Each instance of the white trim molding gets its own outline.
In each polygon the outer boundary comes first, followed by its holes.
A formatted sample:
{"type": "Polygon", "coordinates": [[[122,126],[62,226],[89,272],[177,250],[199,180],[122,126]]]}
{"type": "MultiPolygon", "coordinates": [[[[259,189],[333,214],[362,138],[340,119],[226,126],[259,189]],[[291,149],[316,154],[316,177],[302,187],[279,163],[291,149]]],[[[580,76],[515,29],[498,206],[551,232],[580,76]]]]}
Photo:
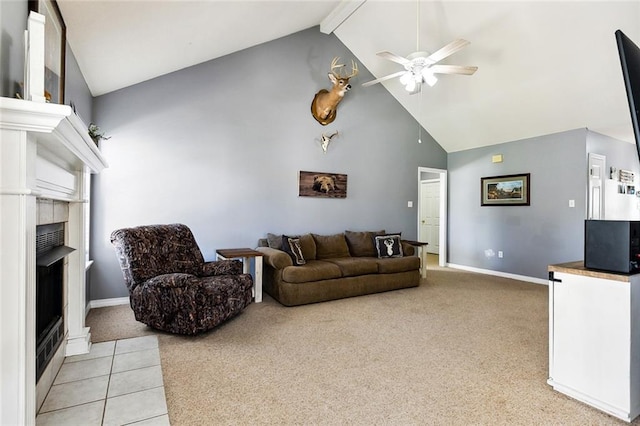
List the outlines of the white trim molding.
{"type": "Polygon", "coordinates": [[[110,306],[127,305],[131,303],[129,297],[121,297],[119,298],[113,298],[105,299],[91,300],[89,303],[89,310],[96,308],[108,307],[110,306]]]}
{"type": "Polygon", "coordinates": [[[548,280],[532,277],[514,274],[491,270],[473,267],[462,265],[447,263],[447,266],[452,268],[457,269],[489,275],[501,277],[508,278],[521,281],[529,282],[537,284],[548,285],[548,280]]]}

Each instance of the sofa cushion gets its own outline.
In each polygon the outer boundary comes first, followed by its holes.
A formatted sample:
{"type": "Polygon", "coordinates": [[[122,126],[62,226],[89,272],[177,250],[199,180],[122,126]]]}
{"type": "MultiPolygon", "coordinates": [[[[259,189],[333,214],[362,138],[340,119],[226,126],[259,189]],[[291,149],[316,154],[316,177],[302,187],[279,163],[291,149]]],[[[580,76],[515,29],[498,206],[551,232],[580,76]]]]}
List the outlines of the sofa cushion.
{"type": "Polygon", "coordinates": [[[375,235],[383,234],[387,233],[383,230],[375,232],[367,231],[358,232],[345,230],[345,236],[351,256],[360,257],[376,257],[377,255],[373,239],[375,235]]]}
{"type": "Polygon", "coordinates": [[[282,250],[282,235],[280,234],[267,233],[267,239],[268,247],[277,249],[282,250]]]}
{"type": "Polygon", "coordinates": [[[292,283],[300,283],[337,278],[341,278],[342,274],[339,267],[335,264],[329,262],[314,260],[310,260],[305,265],[299,266],[289,266],[284,268],[282,272],[282,279],[287,282],[292,283]]]}
{"type": "Polygon", "coordinates": [[[300,236],[300,241],[303,254],[306,260],[316,260],[317,258],[316,248],[316,244],[314,239],[311,234],[305,234],[300,236]]]}
{"type": "Polygon", "coordinates": [[[343,233],[325,236],[315,234],[311,234],[315,242],[316,248],[316,259],[320,260],[334,258],[350,257],[349,249],[344,234],[343,233]]]}
{"type": "Polygon", "coordinates": [[[403,257],[403,249],[401,241],[401,234],[386,234],[384,235],[378,235],[374,237],[374,244],[377,253],[377,257],[381,258],[394,257],[403,257]]]}
{"type": "Polygon", "coordinates": [[[416,256],[407,256],[403,257],[395,257],[375,259],[378,265],[378,273],[386,274],[387,273],[396,273],[417,270],[420,268],[420,259],[416,256]]]}
{"type": "Polygon", "coordinates": [[[283,250],[291,257],[293,264],[297,266],[304,265],[306,262],[302,252],[300,238],[296,237],[291,237],[284,235],[282,237],[283,246],[283,250]]]}
{"type": "Polygon", "coordinates": [[[378,268],[377,259],[373,257],[351,257],[347,258],[341,258],[327,259],[324,261],[336,264],[340,269],[343,277],[360,276],[360,275],[375,274],[378,272],[378,268]]]}
{"type": "MultiPolygon", "coordinates": [[[[305,234],[300,236],[292,236],[299,238],[303,256],[304,256],[305,260],[316,260],[316,245],[314,240],[311,234],[305,234]]],[[[267,240],[268,247],[280,250],[283,250],[283,235],[279,235],[271,233],[267,233],[267,240]]]]}

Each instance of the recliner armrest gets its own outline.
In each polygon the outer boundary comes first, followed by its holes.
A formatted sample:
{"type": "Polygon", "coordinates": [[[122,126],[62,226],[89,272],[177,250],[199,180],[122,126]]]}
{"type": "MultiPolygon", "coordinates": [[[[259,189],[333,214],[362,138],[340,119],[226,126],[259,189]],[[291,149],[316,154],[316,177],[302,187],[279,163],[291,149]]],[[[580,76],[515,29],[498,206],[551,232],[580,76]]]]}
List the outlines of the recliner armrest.
{"type": "Polygon", "coordinates": [[[224,260],[218,260],[214,261],[204,262],[202,266],[202,270],[200,276],[234,275],[242,274],[242,261],[235,259],[226,259],[224,260]]]}
{"type": "Polygon", "coordinates": [[[265,264],[270,266],[275,269],[283,269],[288,266],[292,266],[293,262],[291,258],[288,254],[281,250],[276,249],[267,247],[257,247],[255,250],[263,253],[263,260],[265,264]]]}

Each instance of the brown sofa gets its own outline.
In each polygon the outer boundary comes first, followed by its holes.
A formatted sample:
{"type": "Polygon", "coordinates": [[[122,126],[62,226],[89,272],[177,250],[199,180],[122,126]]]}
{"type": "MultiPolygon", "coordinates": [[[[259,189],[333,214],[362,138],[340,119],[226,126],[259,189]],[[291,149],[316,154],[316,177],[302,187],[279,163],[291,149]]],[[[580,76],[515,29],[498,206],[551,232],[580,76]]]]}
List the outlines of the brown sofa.
{"type": "Polygon", "coordinates": [[[293,306],[418,286],[420,282],[420,259],[414,255],[414,247],[400,241],[399,235],[394,235],[395,244],[392,248],[390,235],[383,231],[373,232],[360,232],[346,231],[343,233],[325,236],[314,234],[307,234],[295,237],[267,234],[267,238],[259,241],[257,250],[264,254],[263,290],[283,305],[293,306]]]}

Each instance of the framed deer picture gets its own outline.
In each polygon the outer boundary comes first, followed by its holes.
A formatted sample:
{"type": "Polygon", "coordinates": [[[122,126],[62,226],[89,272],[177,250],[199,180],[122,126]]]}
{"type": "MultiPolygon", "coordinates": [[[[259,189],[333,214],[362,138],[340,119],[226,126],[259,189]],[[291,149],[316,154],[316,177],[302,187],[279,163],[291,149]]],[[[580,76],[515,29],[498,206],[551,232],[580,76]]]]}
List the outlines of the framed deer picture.
{"type": "Polygon", "coordinates": [[[347,175],[343,174],[322,172],[299,171],[299,196],[325,198],[346,198],[347,194],[347,175]]]}

